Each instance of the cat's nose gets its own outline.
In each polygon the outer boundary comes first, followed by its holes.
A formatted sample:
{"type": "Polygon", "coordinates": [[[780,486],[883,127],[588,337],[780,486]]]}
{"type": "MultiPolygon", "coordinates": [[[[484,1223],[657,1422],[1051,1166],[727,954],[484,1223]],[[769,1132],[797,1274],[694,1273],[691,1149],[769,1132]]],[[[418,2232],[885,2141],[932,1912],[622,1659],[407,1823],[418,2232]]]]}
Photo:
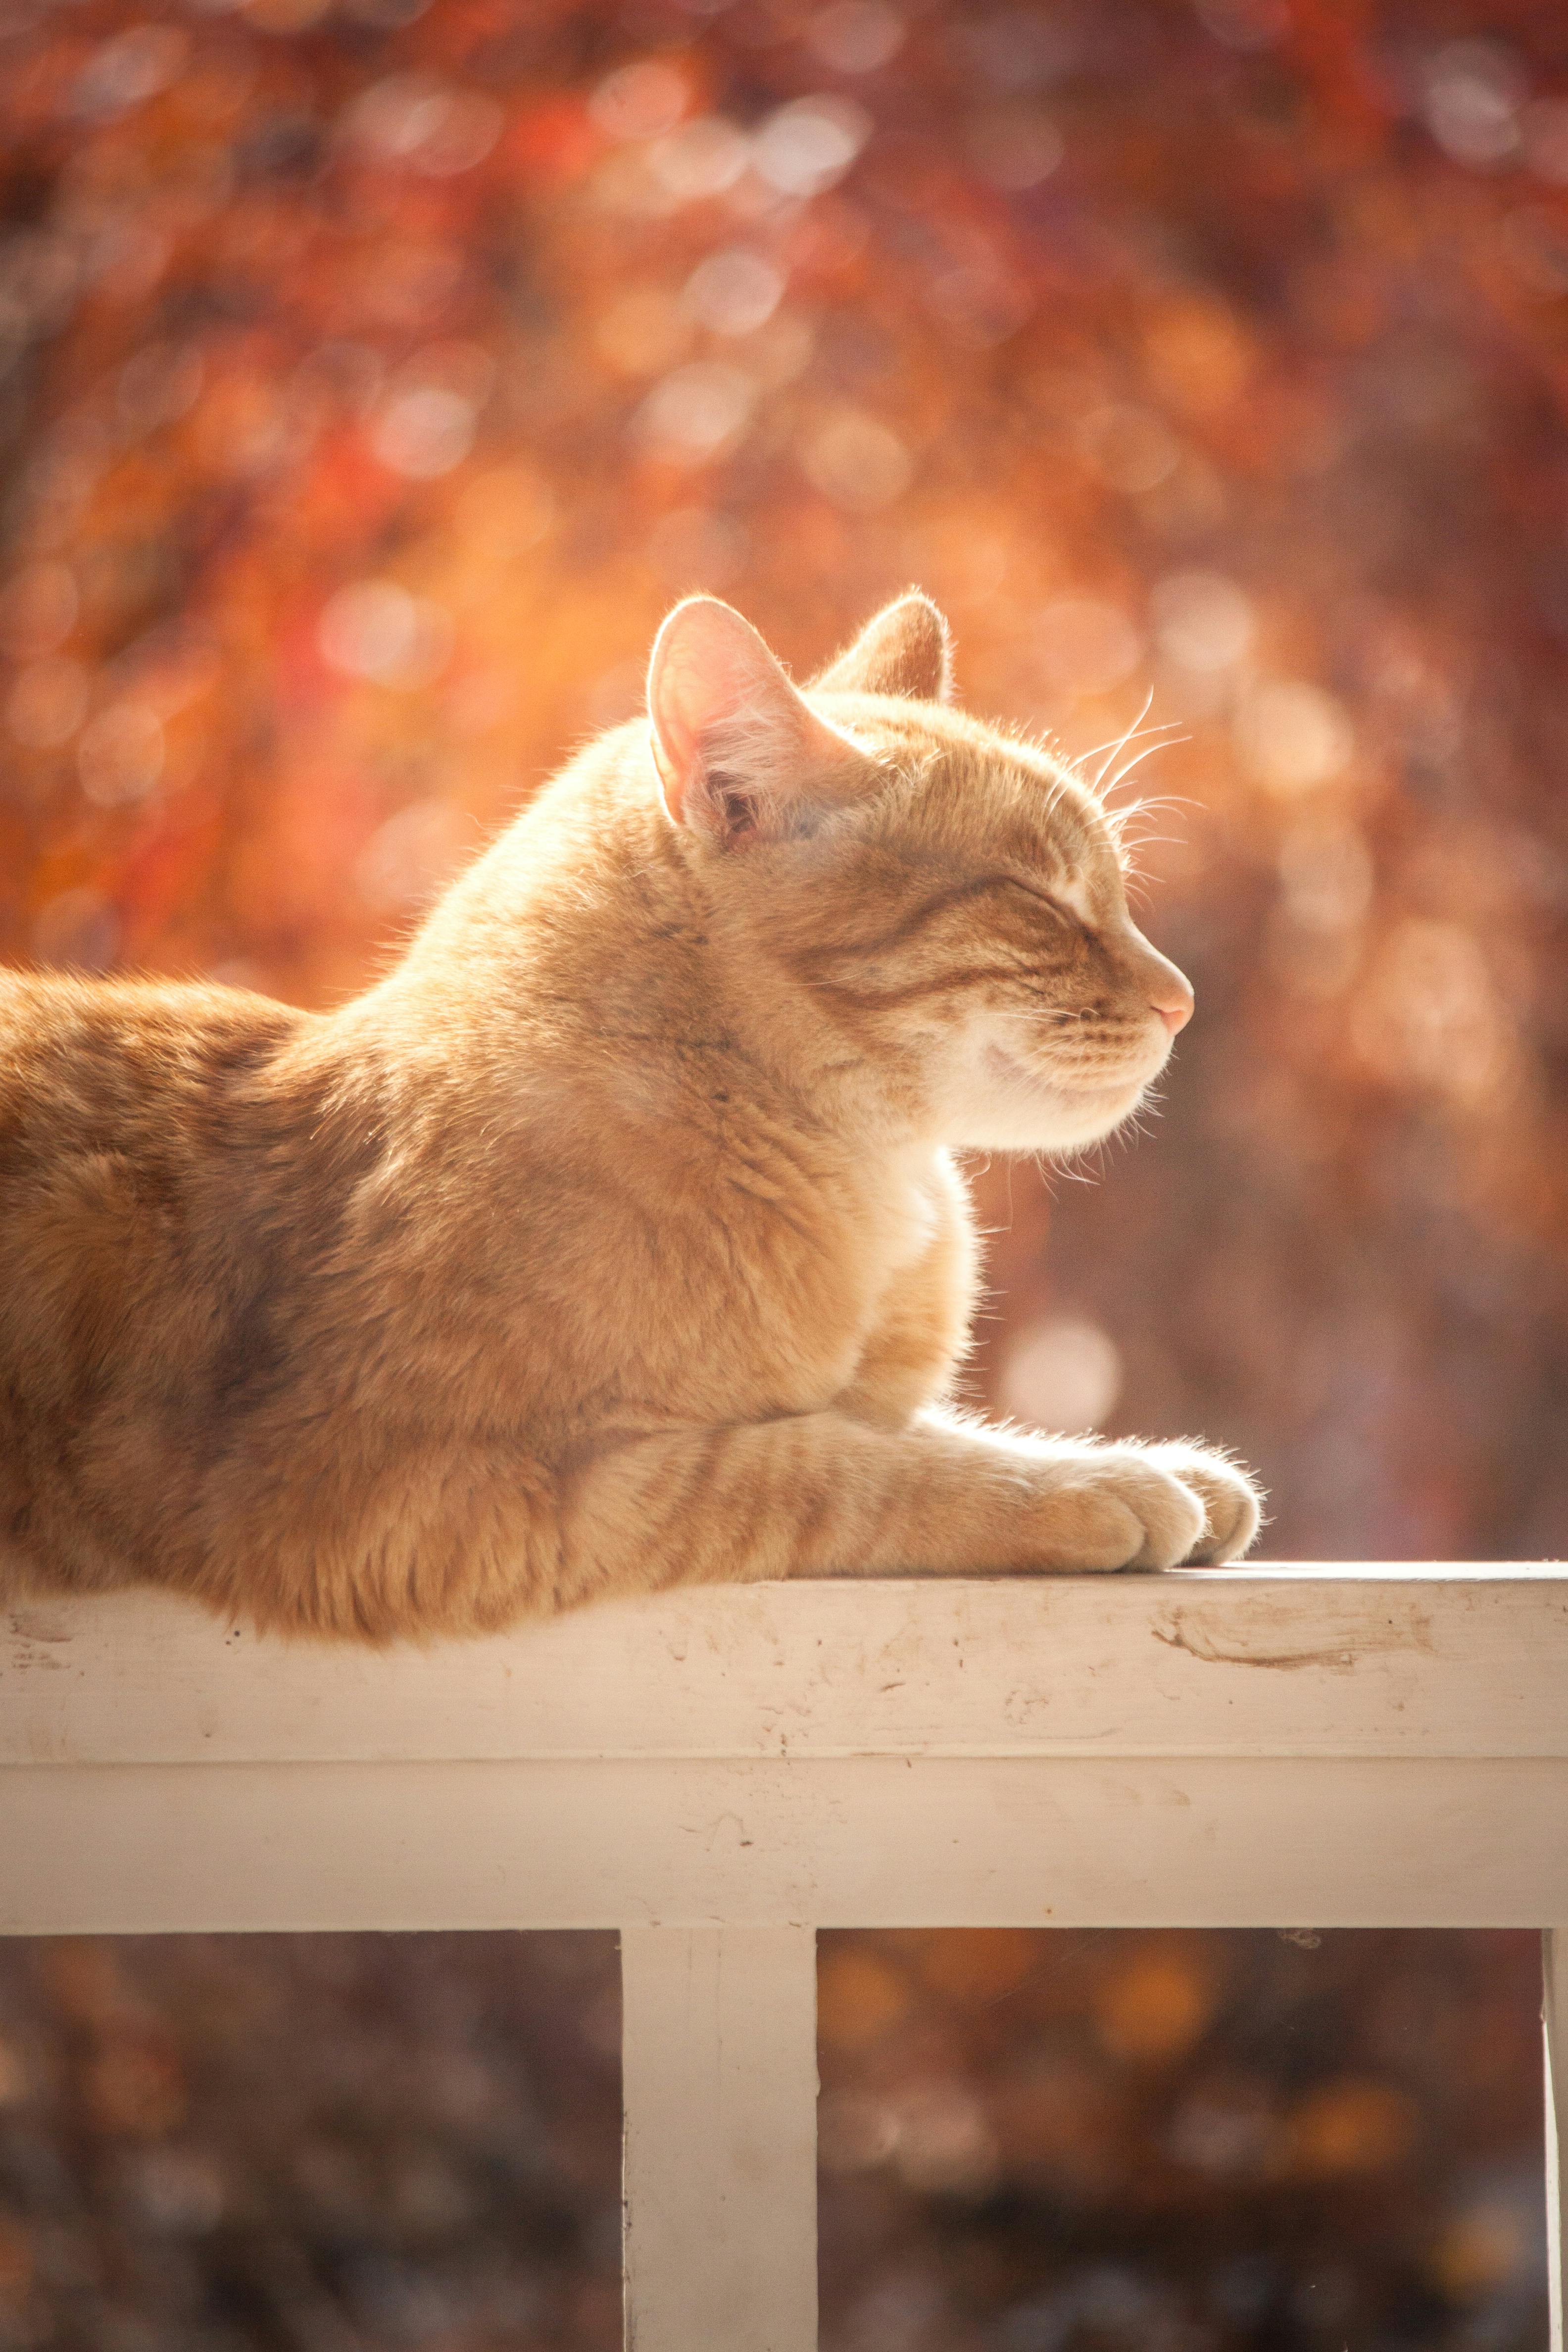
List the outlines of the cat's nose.
{"type": "Polygon", "coordinates": [[[1194,999],[1190,989],[1184,997],[1178,1000],[1172,992],[1163,992],[1162,996],[1153,1000],[1153,1009],[1158,1012],[1173,1036],[1185,1025],[1192,1016],[1194,1009],[1194,999]]]}
{"type": "Polygon", "coordinates": [[[1175,964],[1157,951],[1134,928],[1131,934],[1137,949],[1137,977],[1142,982],[1149,1006],[1162,1017],[1172,1037],[1191,1019],[1194,1003],[1194,989],[1184,974],[1175,964]]]}

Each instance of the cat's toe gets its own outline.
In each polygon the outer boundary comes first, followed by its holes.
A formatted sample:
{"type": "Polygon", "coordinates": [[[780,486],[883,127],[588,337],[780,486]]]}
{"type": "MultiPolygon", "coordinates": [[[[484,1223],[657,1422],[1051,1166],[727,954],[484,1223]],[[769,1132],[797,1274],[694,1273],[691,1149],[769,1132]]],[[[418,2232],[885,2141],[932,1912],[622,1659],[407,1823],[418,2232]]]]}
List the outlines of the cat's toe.
{"type": "Polygon", "coordinates": [[[1195,1447],[1162,1448],[1162,1458],[1200,1498],[1205,1512],[1205,1527],[1198,1541],[1185,1555],[1183,1565],[1217,1565],[1241,1559],[1251,1547],[1262,1523],[1263,1492],[1247,1471],[1221,1455],[1195,1447]]]}
{"type": "Polygon", "coordinates": [[[1152,1463],[1142,1450],[1106,1448],[1095,1450],[1070,1485],[1055,1495],[1051,1513],[1053,1540],[1046,1564],[1075,1570],[1166,1569],[1180,1563],[1203,1538],[1206,1507],[1184,1474],[1152,1463]]]}

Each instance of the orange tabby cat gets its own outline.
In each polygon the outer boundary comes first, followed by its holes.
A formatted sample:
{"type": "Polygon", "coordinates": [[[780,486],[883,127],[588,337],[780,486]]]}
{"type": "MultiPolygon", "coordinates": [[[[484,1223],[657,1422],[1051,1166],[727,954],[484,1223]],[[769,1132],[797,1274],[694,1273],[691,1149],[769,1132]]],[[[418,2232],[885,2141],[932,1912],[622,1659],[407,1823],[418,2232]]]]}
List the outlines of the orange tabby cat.
{"type": "Polygon", "coordinates": [[[803,694],[742,617],[706,597],[680,604],[659,632],[649,672],[648,720],[614,730],[574,760],[444,897],[388,978],[324,1017],[221,987],[0,974],[0,1590],[161,1583],[272,1628],[361,1638],[460,1633],[681,1580],[1155,1567],[1237,1557],[1259,1523],[1250,1482],[1214,1450],[1019,1436],[942,1409],[975,1298],[974,1234],[952,1148],[1058,1151],[1100,1138],[1133,1111],[1192,1009],[1189,984],[1131,926],[1112,836],[1093,797],[1049,759],[948,708],[947,630],[930,603],[900,600],[803,694]]]}

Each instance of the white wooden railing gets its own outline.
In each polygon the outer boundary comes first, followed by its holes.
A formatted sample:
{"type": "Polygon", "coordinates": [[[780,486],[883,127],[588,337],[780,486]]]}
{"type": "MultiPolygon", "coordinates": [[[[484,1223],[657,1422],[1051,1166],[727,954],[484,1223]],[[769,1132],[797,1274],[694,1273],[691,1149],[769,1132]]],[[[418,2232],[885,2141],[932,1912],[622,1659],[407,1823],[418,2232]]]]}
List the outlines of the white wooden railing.
{"type": "MultiPolygon", "coordinates": [[[[1542,1926],[1549,2052],[1567,2042],[1568,1846],[1568,1569],[1355,1566],[1009,1581],[816,1583],[684,1591],[470,1644],[375,1653],[268,1643],[150,1593],[14,1611],[0,1655],[0,1929],[10,1933],[617,1927],[623,1936],[626,2338],[640,2352],[807,2352],[816,2342],[815,1930],[821,1925],[1542,1926]]],[[[1561,2210],[1551,2173],[1554,2345],[1562,2347],[1561,2210]]],[[[1561,2063],[1548,2123],[1568,2126],[1568,2063],[1561,2063]]]]}

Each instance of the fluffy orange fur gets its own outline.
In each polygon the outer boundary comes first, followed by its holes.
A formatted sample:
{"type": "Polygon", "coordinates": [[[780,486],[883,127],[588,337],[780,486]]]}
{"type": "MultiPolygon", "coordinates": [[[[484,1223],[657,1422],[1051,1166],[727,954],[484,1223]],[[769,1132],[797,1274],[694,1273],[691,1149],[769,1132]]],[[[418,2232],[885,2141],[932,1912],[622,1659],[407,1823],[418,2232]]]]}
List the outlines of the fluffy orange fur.
{"type": "Polygon", "coordinates": [[[1238,1555],[1258,1525],[1252,1484],[1216,1450],[1021,1436],[944,1410],[976,1295],[976,1244],[954,1149],[1062,1151],[1105,1134],[1135,1108],[1192,1006],[1188,984],[1131,923],[1113,835],[1093,795],[1052,759],[950,708],[945,625],[915,595],[893,604],[804,693],[738,614],[708,598],[677,607],[654,647],[647,719],[609,732],[574,759],[442,898],[387,978],[326,1016],[216,986],[0,974],[0,1591],[158,1582],[270,1628],[369,1639],[476,1632],[601,1597],[707,1580],[1156,1567],[1238,1555]]]}

